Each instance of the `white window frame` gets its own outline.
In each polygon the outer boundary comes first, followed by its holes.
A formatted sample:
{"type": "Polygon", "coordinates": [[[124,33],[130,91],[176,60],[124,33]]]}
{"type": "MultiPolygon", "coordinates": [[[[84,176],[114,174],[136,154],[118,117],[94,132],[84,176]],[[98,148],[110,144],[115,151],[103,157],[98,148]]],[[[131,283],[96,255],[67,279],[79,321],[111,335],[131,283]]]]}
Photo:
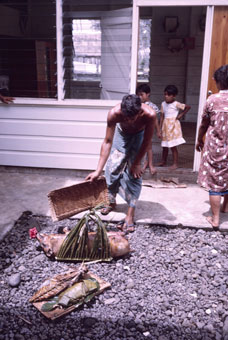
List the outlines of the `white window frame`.
{"type": "MultiPolygon", "coordinates": [[[[135,92],[137,78],[137,60],[138,42],[139,8],[143,7],[182,6],[187,6],[191,7],[196,6],[206,6],[207,10],[205,32],[205,41],[210,42],[204,45],[201,76],[201,81],[198,112],[197,121],[197,132],[201,121],[201,115],[205,101],[206,101],[207,93],[209,70],[210,60],[211,59],[207,57],[210,56],[211,45],[212,31],[214,11],[214,6],[227,6],[227,0],[161,0],[133,0],[133,17],[132,40],[132,57],[131,64],[132,62],[131,79],[131,93],[135,92]]],[[[200,163],[201,158],[201,154],[195,151],[194,156],[193,171],[198,171],[200,163]]],[[[196,136],[197,139],[197,133],[196,136]]]]}
{"type": "MultiPolygon", "coordinates": [[[[213,17],[213,6],[227,6],[227,0],[133,0],[133,9],[132,32],[132,45],[131,64],[130,87],[130,92],[134,93],[136,88],[137,76],[137,66],[138,44],[139,20],[139,7],[184,6],[208,6],[207,17],[205,36],[211,42],[211,36],[213,17]]],[[[63,36],[62,35],[62,0],[56,0],[56,30],[57,52],[57,99],[41,98],[15,98],[15,104],[28,104],[72,106],[95,107],[111,107],[119,101],[113,100],[105,100],[97,99],[99,100],[79,99],[64,99],[64,94],[63,90],[64,86],[63,74],[64,72],[63,68],[62,45],[63,36]]],[[[205,48],[203,57],[202,82],[200,92],[200,96],[202,103],[205,98],[201,94],[206,92],[206,86],[208,75],[208,68],[209,62],[208,57],[208,51],[210,51],[209,43],[205,48]]],[[[194,170],[198,163],[197,156],[194,162],[194,170]]],[[[202,106],[200,101],[200,103],[200,109],[202,106]]]]}

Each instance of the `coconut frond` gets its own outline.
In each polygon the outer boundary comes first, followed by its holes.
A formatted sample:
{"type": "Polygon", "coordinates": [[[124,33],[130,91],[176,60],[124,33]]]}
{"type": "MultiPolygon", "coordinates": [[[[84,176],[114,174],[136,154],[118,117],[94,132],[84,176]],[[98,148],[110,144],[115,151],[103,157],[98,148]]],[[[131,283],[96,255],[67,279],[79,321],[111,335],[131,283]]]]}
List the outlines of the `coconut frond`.
{"type": "Polygon", "coordinates": [[[112,259],[110,252],[110,246],[108,237],[106,229],[104,224],[100,218],[96,213],[97,210],[101,208],[101,206],[97,206],[84,215],[78,222],[76,225],[66,237],[64,240],[56,257],[57,260],[72,261],[111,261],[112,259]],[[91,247],[89,247],[89,223],[91,220],[96,227],[94,240],[91,247]]]}

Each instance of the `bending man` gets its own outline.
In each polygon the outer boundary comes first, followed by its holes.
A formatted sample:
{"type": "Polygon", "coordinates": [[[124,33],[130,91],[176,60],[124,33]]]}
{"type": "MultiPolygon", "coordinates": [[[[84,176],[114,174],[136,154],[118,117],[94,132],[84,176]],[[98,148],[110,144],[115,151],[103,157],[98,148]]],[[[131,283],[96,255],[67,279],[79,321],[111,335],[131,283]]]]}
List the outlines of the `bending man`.
{"type": "Polygon", "coordinates": [[[114,209],[116,204],[116,198],[117,192],[128,203],[128,209],[125,221],[118,226],[125,232],[134,231],[134,219],[135,207],[141,191],[142,183],[142,177],[143,171],[141,166],[141,162],[151,141],[156,118],[156,114],[154,110],[145,104],[141,103],[140,97],[133,95],[127,95],[123,97],[122,102],[118,104],[109,111],[107,119],[106,135],[102,144],[97,169],[86,177],[87,180],[93,180],[100,176],[106,163],[105,175],[108,189],[110,205],[102,209],[101,213],[105,215],[114,209]]]}

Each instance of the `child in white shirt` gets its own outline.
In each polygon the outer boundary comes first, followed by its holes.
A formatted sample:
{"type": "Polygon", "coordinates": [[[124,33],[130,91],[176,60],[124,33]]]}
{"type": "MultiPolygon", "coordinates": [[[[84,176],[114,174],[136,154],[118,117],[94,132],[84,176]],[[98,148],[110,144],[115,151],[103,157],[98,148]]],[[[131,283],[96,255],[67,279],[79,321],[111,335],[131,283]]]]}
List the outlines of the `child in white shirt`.
{"type": "Polygon", "coordinates": [[[176,95],[178,94],[178,88],[174,85],[167,85],[164,91],[165,101],[162,102],[161,107],[161,114],[160,125],[162,137],[161,145],[163,149],[162,154],[162,162],[157,166],[165,166],[167,162],[168,152],[169,148],[171,149],[173,158],[173,163],[170,168],[174,170],[178,168],[178,153],[177,146],[181,144],[186,143],[182,135],[182,131],[181,127],[180,120],[191,108],[189,105],[183,104],[175,100],[176,95]]]}

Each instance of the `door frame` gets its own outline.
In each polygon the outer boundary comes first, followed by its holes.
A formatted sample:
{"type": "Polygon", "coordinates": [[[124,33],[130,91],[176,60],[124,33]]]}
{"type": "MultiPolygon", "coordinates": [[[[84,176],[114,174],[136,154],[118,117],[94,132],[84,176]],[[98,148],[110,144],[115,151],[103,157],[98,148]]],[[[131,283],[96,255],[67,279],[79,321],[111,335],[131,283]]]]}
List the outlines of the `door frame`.
{"type": "MultiPolygon", "coordinates": [[[[210,56],[211,46],[212,33],[214,10],[214,6],[227,6],[227,0],[133,0],[132,37],[132,44],[131,67],[131,77],[130,92],[135,94],[137,79],[137,66],[139,39],[139,11],[140,7],[159,7],[186,6],[190,7],[199,6],[204,6],[207,8],[206,17],[206,21],[204,41],[203,55],[202,64],[201,79],[199,99],[199,103],[197,119],[197,131],[201,121],[201,115],[207,96],[208,78],[209,74],[210,58],[207,57],[210,56]]],[[[193,171],[198,171],[200,163],[201,154],[195,150],[194,155],[193,171]]],[[[196,140],[197,138],[197,133],[196,134],[196,140]]]]}

